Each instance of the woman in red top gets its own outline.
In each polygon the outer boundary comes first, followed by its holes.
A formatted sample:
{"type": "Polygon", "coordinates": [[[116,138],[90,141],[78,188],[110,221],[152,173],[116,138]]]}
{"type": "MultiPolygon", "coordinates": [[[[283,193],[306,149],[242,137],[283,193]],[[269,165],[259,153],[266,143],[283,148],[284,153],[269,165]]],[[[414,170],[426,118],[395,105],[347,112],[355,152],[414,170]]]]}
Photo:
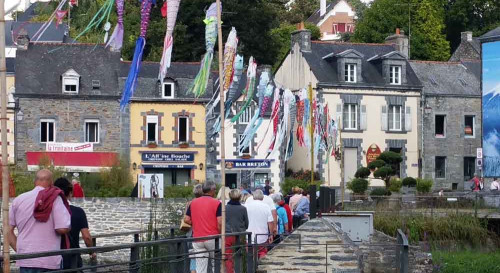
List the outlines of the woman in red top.
{"type": "Polygon", "coordinates": [[[73,197],[76,198],[81,198],[85,197],[84,194],[82,187],[81,188],[80,184],[77,180],[73,180],[72,182],[73,186],[73,197]]]}

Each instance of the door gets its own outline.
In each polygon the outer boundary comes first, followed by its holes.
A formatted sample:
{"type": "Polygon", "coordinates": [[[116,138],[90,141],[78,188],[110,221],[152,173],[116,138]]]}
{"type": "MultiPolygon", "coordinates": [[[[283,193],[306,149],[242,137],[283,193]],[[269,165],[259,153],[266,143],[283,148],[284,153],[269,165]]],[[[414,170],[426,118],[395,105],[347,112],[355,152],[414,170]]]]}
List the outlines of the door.
{"type": "Polygon", "coordinates": [[[344,183],[346,183],[350,181],[354,178],[354,174],[355,174],[358,168],[357,161],[357,148],[345,148],[344,151],[344,183]]]}
{"type": "Polygon", "coordinates": [[[226,187],[230,187],[228,188],[233,189],[237,188],[237,174],[235,173],[226,173],[225,176],[225,181],[226,187]]]}

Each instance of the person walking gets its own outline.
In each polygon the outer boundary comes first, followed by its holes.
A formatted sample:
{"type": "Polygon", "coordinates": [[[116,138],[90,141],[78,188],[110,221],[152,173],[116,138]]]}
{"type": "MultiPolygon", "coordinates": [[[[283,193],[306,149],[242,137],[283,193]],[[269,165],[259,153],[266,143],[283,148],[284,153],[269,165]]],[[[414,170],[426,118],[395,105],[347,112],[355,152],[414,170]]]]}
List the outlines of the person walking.
{"type": "Polygon", "coordinates": [[[292,211],[292,215],[296,214],[295,213],[296,208],[299,201],[302,197],[302,189],[301,189],[298,187],[294,187],[293,190],[293,194],[294,194],[289,200],[289,205],[292,211]]]}
{"type": "MultiPolygon", "coordinates": [[[[70,204],[71,216],[71,229],[67,236],[69,236],[70,248],[80,248],[79,242],[80,234],[81,233],[84,242],[87,247],[94,247],[93,243],[92,238],[89,231],[88,223],[85,211],[81,208],[71,205],[70,204]]],[[[69,200],[71,199],[73,191],[73,187],[72,183],[65,178],[59,178],[54,182],[54,186],[57,187],[63,191],[66,198],[69,200]]],[[[77,267],[83,267],[82,259],[80,254],[71,254],[69,255],[63,255],[63,269],[71,269],[71,264],[72,260],[76,257],[77,261],[77,267]]],[[[95,259],[97,254],[93,253],[89,255],[91,259],[95,259]]]]}
{"type": "Polygon", "coordinates": [[[481,181],[476,173],[475,175],[474,173],[474,177],[471,180],[473,183],[471,187],[472,191],[476,191],[476,192],[481,190],[481,181]]]}
{"type": "Polygon", "coordinates": [[[272,188],[270,185],[270,180],[268,179],[266,179],[265,182],[264,190],[263,191],[264,195],[268,196],[272,193],[270,192],[272,188]]]}
{"type": "Polygon", "coordinates": [[[309,212],[310,202],[307,191],[302,191],[302,196],[297,205],[296,208],[295,212],[293,216],[294,226],[294,228],[297,228],[301,223],[302,219],[306,218],[308,216],[309,212]]]}
{"type": "Polygon", "coordinates": [[[262,190],[255,190],[253,196],[253,201],[251,202],[246,201],[245,205],[248,215],[249,224],[247,232],[251,232],[252,243],[254,247],[258,247],[258,257],[260,258],[264,257],[267,253],[267,248],[264,244],[267,242],[272,242],[272,236],[274,228],[274,221],[272,213],[270,208],[267,204],[263,202],[264,196],[262,190]]]}
{"type": "MultiPolygon", "coordinates": [[[[270,230],[272,234],[276,235],[277,233],[277,218],[276,207],[271,197],[265,194],[262,201],[270,207],[273,218],[273,228],[270,230]]],[[[244,204],[249,203],[254,201],[254,196],[250,195],[246,200],[244,204]]],[[[262,191],[263,193],[262,187],[259,186],[257,189],[262,191]]]]}
{"type": "Polygon", "coordinates": [[[277,228],[277,234],[274,241],[275,244],[280,242],[282,235],[289,232],[288,227],[288,218],[287,213],[284,207],[280,206],[280,203],[283,201],[280,194],[273,194],[272,197],[276,207],[278,221],[277,228]]]}
{"type": "MultiPolygon", "coordinates": [[[[226,207],[226,233],[237,233],[244,232],[248,229],[249,225],[249,221],[246,207],[242,206],[240,202],[241,194],[240,190],[234,189],[229,192],[229,196],[230,200],[226,207]]],[[[233,255],[234,251],[233,247],[236,243],[240,244],[242,242],[237,242],[237,236],[226,236],[225,244],[226,250],[226,273],[234,273],[234,266],[233,255]]]]}
{"type": "MultiPolygon", "coordinates": [[[[193,187],[193,194],[195,199],[200,197],[203,196],[202,184],[198,184],[193,187]]],[[[192,257],[190,257],[190,272],[192,273],[196,273],[196,258],[192,257]]],[[[193,233],[192,228],[189,228],[186,234],[186,238],[187,236],[188,238],[193,237],[193,233]]],[[[188,245],[189,252],[193,252],[194,251],[192,242],[189,242],[188,245]]],[[[187,209],[191,203],[191,201],[187,203],[186,208],[186,212],[187,210],[187,209]]],[[[182,226],[181,224],[181,228],[182,230],[182,226]]]]}
{"type": "Polygon", "coordinates": [[[496,176],[490,186],[490,191],[500,191],[500,185],[498,181],[498,179],[496,176]]]}
{"type": "Polygon", "coordinates": [[[293,218],[291,209],[289,205],[283,200],[281,201],[280,201],[279,205],[285,209],[287,215],[288,227],[288,231],[289,233],[292,232],[293,228],[293,218]]]}
{"type": "MultiPolygon", "coordinates": [[[[70,230],[71,220],[69,210],[60,194],[62,192],[57,188],[53,188],[53,180],[52,173],[48,170],[44,169],[37,172],[34,182],[35,186],[33,190],[22,194],[13,200],[9,213],[9,217],[10,229],[9,234],[10,238],[9,242],[12,248],[19,254],[50,251],[56,251],[61,249],[61,235],[67,234],[70,230]],[[16,228],[18,232],[17,237],[14,232],[16,228]]],[[[20,267],[20,273],[36,273],[60,269],[62,259],[61,255],[19,260],[15,263],[20,267]]]]}
{"type": "MultiPolygon", "coordinates": [[[[193,234],[193,238],[201,238],[220,234],[222,221],[221,216],[221,202],[215,199],[216,186],[214,182],[208,181],[202,185],[203,196],[192,201],[187,210],[184,219],[186,223],[192,226],[193,234]]],[[[201,239],[193,241],[193,248],[196,253],[196,273],[204,273],[208,272],[208,263],[210,258],[212,266],[214,261],[215,239],[205,240],[207,239],[201,239]]]]}
{"type": "Polygon", "coordinates": [[[80,184],[79,180],[78,179],[79,175],[78,173],[74,173],[74,178],[73,178],[71,183],[73,184],[73,197],[76,198],[81,198],[85,197],[83,189],[80,184]]]}

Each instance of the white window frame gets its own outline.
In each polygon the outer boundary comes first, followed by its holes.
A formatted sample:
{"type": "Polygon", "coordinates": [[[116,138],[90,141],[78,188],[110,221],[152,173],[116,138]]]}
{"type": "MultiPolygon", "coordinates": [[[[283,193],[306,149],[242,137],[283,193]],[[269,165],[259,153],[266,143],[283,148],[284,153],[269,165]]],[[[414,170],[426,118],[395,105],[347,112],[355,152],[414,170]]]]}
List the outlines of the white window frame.
{"type": "Polygon", "coordinates": [[[354,63],[345,63],[344,68],[344,78],[345,82],[354,83],[358,82],[357,81],[357,65],[354,63]],[[346,78],[347,76],[347,80],[346,78]],[[352,81],[351,79],[352,77],[352,81]]]}
{"type": "Polygon", "coordinates": [[[164,82],[162,86],[162,98],[167,99],[174,99],[175,88],[175,84],[172,82],[164,82]],[[166,96],[165,93],[165,87],[166,85],[170,85],[171,87],[171,94],[170,96],[166,96]]]}
{"type": "Polygon", "coordinates": [[[177,130],[178,141],[184,143],[188,143],[190,141],[189,136],[189,132],[190,124],[189,117],[187,116],[179,116],[178,119],[178,132],[177,130]],[[181,141],[180,138],[180,120],[181,118],[185,118],[186,120],[186,139],[185,141],[181,141]]]}
{"type": "Polygon", "coordinates": [[[56,141],[56,124],[55,119],[41,119],[40,122],[40,135],[39,137],[40,143],[51,143],[56,141]],[[47,141],[43,142],[41,138],[42,136],[41,124],[45,122],[47,123],[47,129],[46,127],[47,133],[47,141]],[[48,124],[51,123],[53,124],[53,139],[51,142],[49,139],[49,128],[48,124]]]}
{"type": "Polygon", "coordinates": [[[333,27],[333,34],[338,34],[338,24],[336,23],[334,23],[332,27],[333,27]]]}
{"type": "MultiPolygon", "coordinates": [[[[248,149],[248,153],[246,153],[242,152],[239,148],[239,144],[238,146],[238,150],[239,156],[241,156],[247,154],[251,154],[252,148],[252,144],[250,140],[248,147],[245,149],[248,149]]],[[[238,144],[242,142],[243,139],[241,138],[244,138],[244,134],[239,134],[238,137],[238,144]]]]}
{"type": "Polygon", "coordinates": [[[154,143],[158,143],[159,123],[159,117],[156,115],[149,115],[147,116],[146,117],[146,141],[147,143],[151,143],[152,142],[148,139],[149,137],[149,124],[156,124],[155,129],[155,138],[154,143]]]}
{"type": "Polygon", "coordinates": [[[63,76],[62,83],[62,89],[63,93],[72,94],[78,94],[79,90],[79,77],[73,76],[63,76]],[[76,91],[67,91],[66,88],[67,85],[76,85],[76,91]]]}
{"type": "Polygon", "coordinates": [[[403,119],[403,115],[402,111],[403,107],[402,105],[389,105],[388,117],[389,125],[388,127],[389,131],[402,131],[403,125],[402,127],[403,119]],[[399,115],[399,128],[396,127],[396,119],[398,113],[399,115]],[[392,124],[391,123],[390,117],[392,111],[392,124]],[[396,111],[399,106],[399,113],[396,112],[396,111]]]}
{"type": "Polygon", "coordinates": [[[84,122],[84,138],[85,142],[90,143],[100,143],[100,121],[97,119],[86,119],[84,122]],[[87,126],[88,123],[97,123],[96,135],[95,137],[96,141],[92,142],[88,140],[91,139],[88,137],[87,126]]]}
{"type": "Polygon", "coordinates": [[[475,120],[475,115],[465,115],[464,118],[464,137],[467,138],[475,138],[475,129],[476,125],[475,120]],[[472,128],[472,135],[466,135],[465,132],[465,118],[467,117],[472,117],[473,121],[472,128]]]}
{"type": "Polygon", "coordinates": [[[249,124],[252,118],[252,107],[250,106],[248,106],[240,116],[239,119],[239,124],[249,124]]]}
{"type": "MultiPolygon", "coordinates": [[[[343,124],[343,129],[346,130],[358,130],[359,125],[358,108],[359,107],[358,104],[350,103],[344,103],[344,108],[345,110],[347,106],[347,124],[343,124]],[[352,125],[352,108],[354,108],[355,117],[354,122],[355,120],[355,125],[354,127],[350,126],[352,125]]],[[[342,114],[344,115],[344,110],[342,114]]],[[[345,120],[344,118],[343,116],[343,120],[345,120]]]]}
{"type": "Polygon", "coordinates": [[[390,72],[390,84],[393,85],[401,85],[401,78],[402,66],[400,65],[390,65],[389,74],[390,72]]]}

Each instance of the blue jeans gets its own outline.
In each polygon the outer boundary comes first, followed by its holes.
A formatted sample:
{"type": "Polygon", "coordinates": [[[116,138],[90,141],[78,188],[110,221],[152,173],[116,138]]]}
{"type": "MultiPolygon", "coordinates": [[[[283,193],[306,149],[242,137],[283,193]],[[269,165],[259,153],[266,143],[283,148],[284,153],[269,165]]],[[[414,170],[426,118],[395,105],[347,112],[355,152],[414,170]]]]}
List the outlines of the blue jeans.
{"type": "Polygon", "coordinates": [[[48,272],[53,271],[53,270],[41,268],[32,268],[24,267],[20,267],[20,273],[35,273],[48,272]]]}

